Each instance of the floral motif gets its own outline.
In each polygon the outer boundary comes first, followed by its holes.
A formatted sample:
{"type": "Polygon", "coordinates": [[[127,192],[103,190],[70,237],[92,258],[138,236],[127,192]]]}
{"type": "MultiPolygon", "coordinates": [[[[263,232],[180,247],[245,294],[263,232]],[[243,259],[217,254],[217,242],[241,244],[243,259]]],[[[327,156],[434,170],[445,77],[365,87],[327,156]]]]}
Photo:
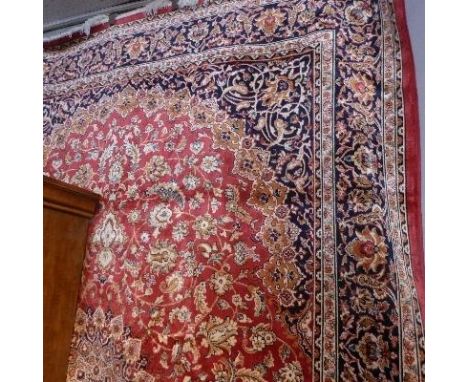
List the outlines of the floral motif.
{"type": "Polygon", "coordinates": [[[251,180],[255,180],[262,177],[264,169],[268,167],[269,156],[267,152],[256,149],[242,149],[236,152],[236,160],[235,158],[233,173],[238,174],[247,178],[251,180]]]}
{"type": "Polygon", "coordinates": [[[208,356],[215,355],[222,355],[224,351],[230,353],[231,348],[236,344],[237,328],[237,323],[230,318],[224,319],[214,316],[210,316],[208,321],[204,322],[200,325],[199,335],[203,335],[202,345],[209,348],[208,356]]]}
{"type": "Polygon", "coordinates": [[[355,1],[345,9],[345,16],[347,21],[352,24],[357,25],[363,25],[367,23],[372,16],[372,9],[370,5],[364,2],[360,1],[355,1]]]}
{"type": "Polygon", "coordinates": [[[122,317],[105,314],[102,308],[98,307],[93,313],[78,309],[75,328],[77,335],[73,341],[72,348],[77,350],[71,354],[68,375],[68,381],[85,381],[89,380],[100,381],[110,380],[127,381],[138,381],[153,382],[155,378],[144,370],[145,361],[141,354],[141,339],[130,337],[130,332],[124,328],[122,317]],[[109,363],[109,357],[119,363],[109,363]]]}
{"type": "Polygon", "coordinates": [[[303,380],[303,376],[300,367],[297,362],[293,362],[288,364],[279,370],[278,381],[281,382],[302,382],[303,380]]]}
{"type": "Polygon", "coordinates": [[[154,156],[149,161],[146,166],[146,175],[149,180],[156,181],[160,178],[170,173],[171,169],[162,156],[154,156]]]}
{"type": "Polygon", "coordinates": [[[219,295],[223,295],[230,289],[232,285],[233,279],[232,275],[222,272],[216,272],[211,278],[210,282],[215,292],[219,295]]]}
{"type": "Polygon", "coordinates": [[[125,235],[123,230],[115,215],[112,213],[108,213],[104,218],[100,226],[97,228],[93,237],[93,243],[101,247],[101,250],[98,254],[98,260],[101,266],[105,269],[110,264],[114,256],[114,249],[119,247],[125,242],[125,235]]]}
{"type": "Polygon", "coordinates": [[[354,97],[360,102],[367,104],[374,98],[375,94],[375,86],[373,82],[370,78],[365,75],[360,73],[356,74],[353,74],[353,76],[345,80],[345,83],[349,88],[352,92],[354,97]]]}
{"type": "Polygon", "coordinates": [[[264,95],[262,96],[262,100],[269,108],[274,107],[279,104],[288,99],[293,93],[295,86],[294,81],[285,76],[279,76],[267,82],[267,86],[264,95]]]}
{"type": "Polygon", "coordinates": [[[389,363],[389,347],[387,343],[383,340],[382,336],[376,336],[370,333],[365,333],[364,337],[360,340],[357,346],[357,350],[362,358],[364,362],[369,368],[374,369],[380,369],[380,371],[384,371],[384,369],[388,367],[389,363]]]}
{"type": "Polygon", "coordinates": [[[360,232],[356,231],[357,238],[352,241],[346,248],[347,252],[357,260],[358,267],[362,267],[366,272],[372,271],[376,272],[378,268],[386,263],[386,258],[388,254],[388,248],[383,237],[377,233],[376,228],[371,228],[367,227],[360,232]]]}
{"type": "Polygon", "coordinates": [[[193,41],[197,43],[204,39],[208,34],[208,24],[203,22],[200,22],[196,24],[191,26],[191,27],[188,31],[188,37],[193,41]]]}
{"type": "Polygon", "coordinates": [[[161,241],[151,248],[148,254],[147,259],[148,263],[150,263],[152,270],[158,273],[167,273],[175,267],[176,261],[178,255],[174,245],[169,243],[168,241],[161,241]]]}
{"type": "Polygon", "coordinates": [[[71,182],[81,187],[85,187],[89,185],[90,180],[93,178],[94,172],[92,168],[89,164],[85,164],[80,166],[78,170],[74,175],[71,180],[71,182]]]}
{"type": "Polygon", "coordinates": [[[259,324],[252,329],[252,333],[250,337],[250,340],[255,351],[262,351],[266,347],[272,345],[276,341],[276,337],[274,333],[269,329],[268,325],[264,324],[259,324]]]}
{"type": "Polygon", "coordinates": [[[283,186],[277,182],[273,181],[269,182],[259,181],[255,183],[248,202],[249,203],[262,211],[266,215],[271,214],[278,206],[282,206],[285,202],[287,188],[283,186]]]}
{"type": "Polygon", "coordinates": [[[280,10],[274,9],[269,9],[262,13],[256,20],[256,24],[267,36],[271,36],[283,22],[284,16],[280,10]]]}
{"type": "Polygon", "coordinates": [[[150,216],[150,223],[153,227],[160,228],[165,228],[170,222],[172,216],[172,212],[170,208],[166,207],[168,206],[164,204],[159,204],[151,211],[150,216]]]}
{"type": "Polygon", "coordinates": [[[131,59],[137,59],[140,55],[146,48],[148,44],[148,42],[143,38],[136,38],[129,44],[127,48],[127,52],[131,59]]]}
{"type": "Polygon", "coordinates": [[[172,237],[176,242],[180,242],[182,240],[187,236],[189,231],[188,229],[188,225],[186,222],[180,221],[178,223],[174,225],[172,232],[172,237]]]}
{"type": "Polygon", "coordinates": [[[284,220],[279,219],[275,217],[271,217],[266,220],[260,232],[260,236],[265,246],[273,253],[280,253],[286,251],[291,245],[297,236],[297,227],[294,226],[294,224],[284,220]]]}
{"type": "Polygon", "coordinates": [[[215,376],[215,382],[239,381],[244,382],[266,382],[262,375],[258,370],[241,367],[243,363],[241,359],[236,359],[236,367],[233,365],[225,362],[219,363],[214,364],[212,371],[215,376]]]}
{"type": "Polygon", "coordinates": [[[375,205],[378,198],[372,190],[354,189],[349,195],[348,201],[351,208],[356,212],[361,212],[365,211],[369,209],[374,205],[375,205]]]}
{"type": "Polygon", "coordinates": [[[377,156],[369,149],[361,145],[352,156],[353,161],[358,170],[367,175],[376,173],[378,169],[378,163],[377,156]]]}
{"type": "Polygon", "coordinates": [[[291,306],[295,301],[294,293],[293,292],[295,288],[301,280],[302,276],[294,263],[287,261],[280,257],[272,256],[270,259],[258,273],[258,275],[263,281],[263,282],[270,292],[279,297],[284,306],[291,306]]]}
{"type": "Polygon", "coordinates": [[[231,122],[221,124],[217,124],[212,128],[213,134],[213,141],[214,139],[213,147],[214,149],[219,148],[227,148],[234,151],[240,147],[241,140],[244,136],[243,131],[244,133],[245,124],[240,120],[236,120],[231,122]]]}
{"type": "Polygon", "coordinates": [[[170,274],[169,274],[166,278],[164,283],[160,285],[160,290],[165,293],[167,293],[171,295],[175,295],[177,293],[181,292],[184,284],[184,278],[180,272],[175,272],[170,274]]]}
{"type": "Polygon", "coordinates": [[[206,239],[213,235],[215,235],[217,230],[216,226],[216,222],[214,218],[212,216],[208,215],[203,215],[205,216],[201,216],[197,217],[193,226],[194,229],[198,238],[202,238],[206,239]]]}
{"type": "Polygon", "coordinates": [[[221,163],[219,159],[220,158],[218,158],[214,156],[207,156],[203,158],[201,165],[202,170],[209,174],[216,171],[220,171],[219,167],[221,163]]]}
{"type": "Polygon", "coordinates": [[[119,183],[123,175],[123,171],[122,164],[118,161],[116,161],[111,165],[108,176],[111,183],[119,183]]]}

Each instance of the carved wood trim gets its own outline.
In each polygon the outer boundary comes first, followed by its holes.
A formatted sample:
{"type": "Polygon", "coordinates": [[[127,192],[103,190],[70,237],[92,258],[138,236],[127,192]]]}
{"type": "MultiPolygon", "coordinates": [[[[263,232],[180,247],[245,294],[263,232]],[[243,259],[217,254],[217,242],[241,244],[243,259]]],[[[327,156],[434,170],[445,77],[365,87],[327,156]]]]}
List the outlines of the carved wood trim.
{"type": "Polygon", "coordinates": [[[100,195],[60,181],[44,176],[43,177],[43,206],[49,208],[72,214],[83,217],[90,218],[95,214],[100,195]]]}

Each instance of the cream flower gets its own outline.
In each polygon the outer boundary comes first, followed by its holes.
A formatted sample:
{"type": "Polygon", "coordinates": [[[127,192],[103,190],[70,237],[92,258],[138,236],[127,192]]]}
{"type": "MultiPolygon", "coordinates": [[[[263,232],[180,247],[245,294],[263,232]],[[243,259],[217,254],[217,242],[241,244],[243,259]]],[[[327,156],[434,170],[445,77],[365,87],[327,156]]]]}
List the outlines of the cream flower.
{"type": "Polygon", "coordinates": [[[206,172],[207,173],[211,173],[215,171],[220,171],[219,167],[221,163],[219,159],[220,158],[218,158],[214,156],[207,156],[203,158],[201,165],[202,170],[206,172]]]}
{"type": "Polygon", "coordinates": [[[289,363],[279,370],[279,375],[278,382],[302,382],[304,379],[302,371],[300,365],[297,361],[293,361],[295,362],[289,363]]]}
{"type": "Polygon", "coordinates": [[[205,215],[197,217],[193,226],[196,232],[197,237],[200,238],[200,237],[205,239],[211,236],[216,234],[217,231],[216,226],[216,222],[214,218],[207,214],[205,214],[205,215]]]}
{"type": "Polygon", "coordinates": [[[252,343],[254,351],[262,351],[265,347],[273,344],[276,340],[276,336],[269,328],[267,324],[262,323],[252,328],[252,335],[250,336],[250,340],[252,343]]]}
{"type": "Polygon", "coordinates": [[[212,275],[212,276],[210,280],[211,285],[213,289],[217,295],[223,295],[230,289],[232,285],[233,279],[232,275],[229,274],[224,272],[217,272],[212,275]]]}
{"type": "Polygon", "coordinates": [[[164,204],[159,204],[150,212],[150,216],[149,221],[151,225],[152,226],[158,228],[165,228],[170,222],[172,215],[172,210],[169,208],[164,204]]]}

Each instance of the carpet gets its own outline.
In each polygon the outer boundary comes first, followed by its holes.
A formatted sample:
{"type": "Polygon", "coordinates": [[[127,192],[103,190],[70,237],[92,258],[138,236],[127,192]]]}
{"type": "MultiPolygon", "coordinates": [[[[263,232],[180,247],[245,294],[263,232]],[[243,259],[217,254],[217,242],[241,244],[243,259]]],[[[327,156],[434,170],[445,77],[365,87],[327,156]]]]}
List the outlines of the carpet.
{"type": "Polygon", "coordinates": [[[420,196],[419,132],[413,62],[402,0],[332,1],[239,0],[230,2],[217,1],[169,12],[133,13],[91,30],[90,35],[47,43],[44,55],[44,174],[102,194],[102,201],[90,228],[68,370],[68,381],[193,381],[240,382],[424,381],[424,339],[423,328],[424,280],[420,196]]]}

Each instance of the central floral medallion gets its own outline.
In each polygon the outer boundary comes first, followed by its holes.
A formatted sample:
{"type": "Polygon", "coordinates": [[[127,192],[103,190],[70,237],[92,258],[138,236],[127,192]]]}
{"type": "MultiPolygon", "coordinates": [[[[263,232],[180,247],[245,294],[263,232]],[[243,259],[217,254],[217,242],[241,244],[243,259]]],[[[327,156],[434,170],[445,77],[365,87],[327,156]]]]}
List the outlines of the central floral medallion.
{"type": "MultiPolygon", "coordinates": [[[[234,380],[280,381],[297,380],[312,373],[300,367],[312,357],[314,342],[311,314],[319,315],[311,301],[321,284],[316,278],[323,265],[315,263],[315,247],[321,247],[330,230],[313,211],[328,195],[315,180],[317,171],[330,171],[330,161],[324,160],[321,144],[315,134],[322,129],[330,135],[329,120],[314,112],[314,104],[328,102],[330,93],[320,98],[313,97],[327,81],[312,81],[317,75],[314,64],[323,57],[313,49],[324,49],[319,45],[293,57],[262,60],[250,64],[236,61],[219,64],[184,74],[184,79],[159,73],[158,83],[168,83],[166,87],[139,84],[137,91],[131,86],[101,99],[98,107],[80,109],[62,128],[54,130],[45,143],[46,166],[54,176],[101,193],[104,200],[92,226],[93,238],[88,246],[82,300],[100,301],[99,311],[120,312],[124,322],[131,323],[131,334],[140,341],[138,349],[127,351],[129,359],[144,357],[159,360],[144,366],[150,375],[173,375],[183,379],[201,368],[203,357],[211,359],[213,372],[220,382],[225,374],[234,380]],[[67,152],[68,166],[55,165],[63,152],[67,152]],[[321,230],[321,236],[315,235],[311,228],[321,230]]],[[[71,365],[72,381],[93,372],[80,361],[80,367],[71,365]]],[[[87,358],[81,346],[73,350],[72,363],[87,358]]],[[[121,380],[130,381],[132,377],[122,369],[121,380]]],[[[261,22],[265,28],[272,28],[270,18],[261,22]]],[[[200,380],[209,380],[204,369],[200,380]]]]}

